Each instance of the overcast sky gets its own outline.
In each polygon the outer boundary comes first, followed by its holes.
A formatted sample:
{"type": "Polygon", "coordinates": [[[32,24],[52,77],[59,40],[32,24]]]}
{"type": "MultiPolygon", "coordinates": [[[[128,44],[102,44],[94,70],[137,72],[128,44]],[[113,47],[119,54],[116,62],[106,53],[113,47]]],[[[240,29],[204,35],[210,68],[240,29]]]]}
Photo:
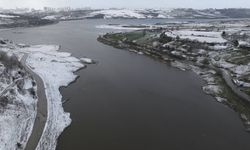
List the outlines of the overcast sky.
{"type": "Polygon", "coordinates": [[[108,8],[112,7],[123,8],[249,8],[250,6],[250,0],[0,0],[0,7],[5,8],[27,7],[38,8],[43,8],[44,6],[55,7],[62,7],[69,6],[75,8],[83,7],[102,8],[108,8]]]}

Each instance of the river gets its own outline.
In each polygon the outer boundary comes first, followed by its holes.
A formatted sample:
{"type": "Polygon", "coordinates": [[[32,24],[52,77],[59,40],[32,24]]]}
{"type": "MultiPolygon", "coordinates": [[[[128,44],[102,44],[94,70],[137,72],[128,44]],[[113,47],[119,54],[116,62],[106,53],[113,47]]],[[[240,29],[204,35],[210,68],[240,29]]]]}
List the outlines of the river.
{"type": "Polygon", "coordinates": [[[57,150],[167,150],[179,150],[183,149],[196,150],[250,150],[250,134],[245,131],[238,114],[222,104],[216,102],[212,97],[207,95],[202,91],[201,87],[203,83],[201,79],[192,72],[184,72],[166,65],[144,56],[134,54],[127,51],[116,49],[99,43],[96,39],[98,34],[113,31],[106,29],[96,29],[95,26],[107,23],[127,23],[134,24],[139,23],[162,22],[167,20],[84,20],[80,21],[59,22],[61,23],[53,25],[33,28],[22,28],[2,31],[0,36],[17,42],[31,44],[57,44],[62,46],[62,51],[66,51],[79,58],[86,56],[97,60],[99,63],[95,65],[90,65],[77,73],[80,77],[77,81],[66,88],[61,89],[64,100],[69,99],[64,105],[65,111],[70,112],[73,121],[70,127],[65,130],[59,139],[57,150]]]}

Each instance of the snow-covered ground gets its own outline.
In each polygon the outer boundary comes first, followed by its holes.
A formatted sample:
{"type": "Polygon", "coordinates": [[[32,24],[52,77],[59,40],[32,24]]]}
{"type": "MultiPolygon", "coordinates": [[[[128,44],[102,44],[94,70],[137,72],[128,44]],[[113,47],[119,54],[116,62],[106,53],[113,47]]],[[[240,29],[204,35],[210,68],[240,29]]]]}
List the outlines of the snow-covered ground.
{"type": "Polygon", "coordinates": [[[161,19],[180,18],[221,18],[225,17],[219,12],[214,10],[213,11],[205,10],[183,9],[172,9],[168,8],[162,9],[118,9],[113,8],[115,9],[107,9],[94,11],[87,15],[89,16],[86,17],[95,17],[107,19],[116,18],[131,18],[136,19],[155,18],[161,19]]]}
{"type": "Polygon", "coordinates": [[[228,41],[224,39],[223,40],[222,35],[221,37],[222,32],[212,32],[189,30],[175,30],[173,31],[166,31],[165,34],[170,37],[176,38],[178,36],[182,39],[186,39],[195,40],[200,42],[215,43],[225,43],[228,41]]]}
{"type": "Polygon", "coordinates": [[[183,71],[189,70],[190,69],[189,65],[182,63],[178,61],[173,61],[172,63],[171,61],[171,66],[179,69],[183,71]]]}
{"type": "MultiPolygon", "coordinates": [[[[24,73],[25,71],[20,68],[16,68],[11,70],[12,71],[7,74],[4,66],[1,67],[0,87],[1,87],[0,93],[1,97],[0,104],[0,150],[6,150],[23,149],[27,142],[32,131],[33,124],[36,117],[36,111],[37,97],[33,95],[30,91],[32,90],[36,91],[37,86],[31,83],[34,82],[28,73],[24,73]],[[19,71],[23,72],[23,75],[18,74],[19,71]],[[13,78],[14,77],[17,79],[13,80],[13,78]]],[[[13,55],[10,52],[9,55],[13,55]]]]}
{"type": "MultiPolygon", "coordinates": [[[[59,90],[60,87],[68,85],[75,80],[77,76],[73,73],[84,66],[78,58],[72,57],[70,53],[62,52],[59,51],[60,47],[55,45],[43,45],[27,46],[25,47],[17,45],[13,45],[9,47],[16,47],[13,49],[5,48],[5,51],[9,51],[16,54],[20,60],[24,54],[28,54],[28,57],[26,61],[28,67],[33,70],[36,74],[40,76],[44,82],[45,90],[48,102],[48,113],[46,125],[42,136],[38,145],[37,150],[52,150],[56,149],[57,140],[59,136],[67,126],[71,124],[70,114],[65,112],[62,106],[62,96],[59,90]]],[[[16,114],[7,120],[4,118],[2,119],[3,125],[7,125],[11,127],[20,122],[16,122],[16,114]]],[[[2,133],[11,137],[8,142],[16,144],[16,143],[10,141],[16,133],[14,129],[4,129],[8,126],[5,126],[5,128],[2,128],[5,132],[0,132],[0,134],[2,133]],[[10,133],[5,133],[8,131],[10,133]]],[[[22,119],[23,123],[19,125],[25,125],[24,122],[27,124],[27,120],[22,119]]],[[[24,84],[25,88],[29,86],[30,82],[24,84]]],[[[13,114],[18,113],[13,108],[13,114]]],[[[3,150],[9,150],[9,148],[4,147],[3,150]]],[[[0,150],[2,143],[0,140],[0,150]]],[[[10,146],[10,150],[12,150],[14,149],[10,146]]],[[[0,127],[1,125],[1,118],[0,120],[0,127]]],[[[33,115],[33,120],[34,118],[34,112],[33,115]]],[[[20,129],[15,129],[18,131],[20,129]]]]}
{"type": "Polygon", "coordinates": [[[52,150],[56,148],[57,139],[66,127],[70,125],[71,121],[69,113],[65,113],[62,106],[62,97],[59,91],[59,87],[66,86],[76,79],[77,76],[73,73],[84,66],[78,58],[72,57],[70,53],[59,52],[59,46],[49,45],[35,45],[37,46],[32,46],[28,48],[21,48],[20,51],[30,54],[27,60],[27,65],[36,73],[42,78],[45,85],[47,98],[48,102],[48,116],[46,125],[45,129],[38,146],[36,150],[42,150],[47,149],[52,150]]]}
{"type": "Polygon", "coordinates": [[[208,86],[204,86],[203,89],[205,93],[213,95],[214,94],[218,94],[222,93],[222,90],[219,85],[206,85],[208,86]]]}
{"type": "Polygon", "coordinates": [[[16,18],[20,16],[16,16],[10,15],[0,14],[0,18],[16,18]]]}
{"type": "Polygon", "coordinates": [[[147,18],[142,14],[138,13],[136,10],[122,9],[111,9],[107,10],[103,10],[97,11],[91,13],[90,16],[103,15],[104,15],[104,19],[117,18],[133,18],[140,19],[147,18]]]}
{"type": "Polygon", "coordinates": [[[56,20],[57,18],[58,17],[54,15],[50,15],[50,16],[43,17],[42,19],[52,20],[56,20]]]}

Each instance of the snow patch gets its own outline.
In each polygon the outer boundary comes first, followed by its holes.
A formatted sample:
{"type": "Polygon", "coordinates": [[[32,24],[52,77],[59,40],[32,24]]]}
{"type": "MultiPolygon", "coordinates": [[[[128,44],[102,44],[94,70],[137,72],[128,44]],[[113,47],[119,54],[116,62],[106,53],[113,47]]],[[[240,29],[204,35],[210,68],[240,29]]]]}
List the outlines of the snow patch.
{"type": "Polygon", "coordinates": [[[135,18],[139,19],[146,18],[143,14],[138,13],[136,10],[122,9],[108,9],[110,10],[106,10],[96,11],[91,13],[90,16],[103,15],[104,15],[104,19],[119,18],[135,18]]]}
{"type": "Polygon", "coordinates": [[[80,60],[84,63],[88,64],[92,64],[96,62],[89,58],[84,57],[86,58],[80,58],[80,60]]]}
{"type": "Polygon", "coordinates": [[[189,69],[191,69],[189,68],[191,67],[186,64],[182,63],[178,61],[173,61],[172,63],[171,61],[171,66],[175,67],[183,71],[185,71],[189,69]]]}
{"type": "Polygon", "coordinates": [[[204,86],[203,89],[204,92],[211,95],[216,95],[222,93],[222,88],[221,90],[220,86],[216,85],[206,85],[208,86],[204,86]]]}
{"type": "Polygon", "coordinates": [[[189,30],[175,30],[173,31],[166,31],[165,34],[170,37],[176,38],[178,36],[182,39],[186,39],[195,40],[200,42],[215,43],[224,43],[228,42],[226,40],[222,38],[221,33],[221,32],[212,32],[189,30]]]}
{"type": "Polygon", "coordinates": [[[0,14],[0,18],[16,18],[20,16],[16,16],[10,15],[0,14]]]}
{"type": "Polygon", "coordinates": [[[215,97],[218,102],[222,103],[228,101],[224,98],[220,97],[215,97]]]}
{"type": "Polygon", "coordinates": [[[42,19],[53,20],[57,20],[57,17],[53,15],[49,16],[47,16],[42,18],[42,19]]]}

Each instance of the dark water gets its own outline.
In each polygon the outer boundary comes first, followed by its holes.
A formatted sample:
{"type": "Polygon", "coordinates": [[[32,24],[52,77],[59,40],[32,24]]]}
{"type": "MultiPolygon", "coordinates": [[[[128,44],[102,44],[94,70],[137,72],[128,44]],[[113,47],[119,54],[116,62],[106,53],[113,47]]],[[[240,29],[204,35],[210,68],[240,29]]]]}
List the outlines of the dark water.
{"type": "Polygon", "coordinates": [[[115,49],[97,42],[96,39],[98,34],[107,32],[112,30],[96,29],[95,25],[107,23],[129,22],[134,23],[153,22],[157,20],[111,20],[107,21],[101,20],[85,20],[81,21],[63,22],[56,25],[47,26],[38,28],[18,29],[0,32],[1,37],[12,39],[16,42],[35,44],[61,44],[63,51],[71,52],[74,56],[79,57],[87,56],[100,62],[96,65],[89,65],[87,69],[82,70],[77,73],[80,77],[77,82],[73,84],[69,87],[61,90],[65,100],[66,98],[71,100],[64,105],[65,110],[71,113],[71,117],[73,121],[70,127],[66,129],[59,140],[57,150],[185,150],[250,150],[250,135],[244,131],[244,128],[237,114],[225,106],[216,102],[212,97],[205,95],[201,89],[202,81],[193,72],[183,72],[165,65],[146,57],[133,54],[126,51],[115,49]]]}

